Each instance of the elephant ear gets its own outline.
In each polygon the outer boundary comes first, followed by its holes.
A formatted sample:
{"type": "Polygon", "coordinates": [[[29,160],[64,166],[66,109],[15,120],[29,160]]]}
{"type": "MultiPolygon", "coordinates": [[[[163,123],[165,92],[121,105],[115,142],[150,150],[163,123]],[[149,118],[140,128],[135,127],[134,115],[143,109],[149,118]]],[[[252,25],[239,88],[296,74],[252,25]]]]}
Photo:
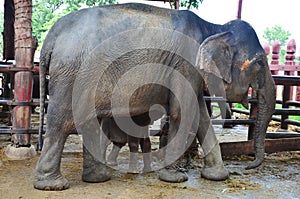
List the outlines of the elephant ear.
{"type": "Polygon", "coordinates": [[[204,71],[205,77],[211,74],[222,79],[227,83],[231,83],[232,80],[231,75],[231,71],[233,59],[233,39],[234,41],[233,33],[229,32],[223,32],[225,33],[220,33],[209,37],[200,45],[197,56],[196,67],[204,71]]]}

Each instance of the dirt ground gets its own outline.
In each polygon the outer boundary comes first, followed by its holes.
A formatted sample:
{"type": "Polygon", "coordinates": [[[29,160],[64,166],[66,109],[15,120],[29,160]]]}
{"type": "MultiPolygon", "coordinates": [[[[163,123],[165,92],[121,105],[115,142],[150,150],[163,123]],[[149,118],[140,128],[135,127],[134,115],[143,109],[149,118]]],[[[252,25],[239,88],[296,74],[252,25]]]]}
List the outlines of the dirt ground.
{"type": "MultiPolygon", "coordinates": [[[[8,160],[5,154],[5,147],[9,142],[9,137],[1,135],[0,138],[0,198],[20,198],[24,199],[45,198],[106,198],[138,198],[153,199],[176,198],[252,198],[300,198],[300,152],[283,152],[266,155],[265,161],[262,166],[256,169],[246,170],[244,168],[247,163],[252,160],[252,157],[247,156],[224,158],[225,167],[230,171],[230,179],[219,182],[215,182],[203,179],[199,176],[203,160],[201,159],[192,162],[193,169],[188,172],[189,180],[183,183],[166,183],[158,180],[158,174],[155,172],[143,174],[128,174],[118,170],[115,171],[111,180],[103,183],[86,183],[81,181],[82,157],[80,136],[76,135],[69,136],[63,155],[61,172],[69,181],[71,186],[68,190],[60,191],[42,191],[34,189],[32,185],[36,163],[38,159],[39,154],[34,158],[20,161],[8,160]]],[[[233,140],[243,140],[247,138],[246,127],[240,126],[236,126],[232,129],[223,129],[217,126],[215,128],[220,141],[233,140]]],[[[123,164],[126,153],[128,149],[124,149],[121,153],[120,157],[119,164],[123,164]]]]}

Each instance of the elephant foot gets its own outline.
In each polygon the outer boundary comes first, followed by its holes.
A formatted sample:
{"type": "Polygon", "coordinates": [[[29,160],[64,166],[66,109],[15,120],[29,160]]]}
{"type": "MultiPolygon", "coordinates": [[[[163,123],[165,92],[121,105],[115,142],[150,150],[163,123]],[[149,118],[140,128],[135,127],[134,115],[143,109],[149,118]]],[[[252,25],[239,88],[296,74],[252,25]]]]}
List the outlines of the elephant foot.
{"type": "Polygon", "coordinates": [[[225,169],[222,158],[219,144],[216,144],[205,157],[204,159],[205,165],[201,172],[201,175],[203,178],[211,180],[216,181],[226,180],[229,176],[229,172],[225,169]]]}
{"type": "Polygon", "coordinates": [[[147,173],[152,171],[152,170],[151,166],[144,166],[143,171],[143,173],[147,173]]]}
{"type": "Polygon", "coordinates": [[[116,160],[112,161],[114,160],[108,160],[106,164],[109,166],[118,166],[118,162],[116,160]]]}
{"type": "Polygon", "coordinates": [[[101,163],[100,163],[93,165],[89,167],[85,167],[83,168],[82,179],[85,182],[97,183],[98,182],[103,182],[107,181],[111,179],[111,168],[101,163]]]}
{"type": "Polygon", "coordinates": [[[229,176],[229,172],[223,167],[225,166],[215,166],[211,167],[204,167],[201,172],[201,175],[203,178],[215,181],[219,181],[226,180],[229,176]]]}
{"type": "Polygon", "coordinates": [[[139,173],[138,164],[138,158],[137,153],[131,152],[130,155],[129,166],[128,173],[139,173]]]}
{"type": "Polygon", "coordinates": [[[188,180],[188,175],[184,172],[173,169],[169,169],[165,168],[159,171],[159,179],[166,182],[177,183],[183,182],[188,180]]]}
{"type": "Polygon", "coordinates": [[[128,173],[133,173],[131,174],[139,173],[138,165],[136,164],[130,164],[129,166],[128,173]]]}
{"type": "Polygon", "coordinates": [[[162,162],[164,160],[165,154],[161,149],[158,151],[153,152],[153,156],[152,157],[154,161],[158,162],[162,162]]]}
{"type": "Polygon", "coordinates": [[[70,186],[68,182],[68,180],[61,176],[57,177],[59,178],[51,179],[45,179],[41,180],[36,177],[33,184],[35,189],[50,191],[58,191],[68,189],[70,186]]]}

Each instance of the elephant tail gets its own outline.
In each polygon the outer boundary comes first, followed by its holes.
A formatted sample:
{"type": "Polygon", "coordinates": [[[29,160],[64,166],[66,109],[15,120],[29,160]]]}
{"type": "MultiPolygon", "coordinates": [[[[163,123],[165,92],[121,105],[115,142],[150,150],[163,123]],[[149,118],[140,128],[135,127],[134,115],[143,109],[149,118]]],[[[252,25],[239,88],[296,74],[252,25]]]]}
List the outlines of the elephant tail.
{"type": "Polygon", "coordinates": [[[37,148],[38,151],[41,151],[43,146],[43,136],[44,118],[45,108],[46,90],[46,72],[48,68],[49,70],[49,66],[51,55],[51,53],[45,53],[41,52],[40,62],[39,71],[40,89],[40,111],[39,132],[37,148]]]}

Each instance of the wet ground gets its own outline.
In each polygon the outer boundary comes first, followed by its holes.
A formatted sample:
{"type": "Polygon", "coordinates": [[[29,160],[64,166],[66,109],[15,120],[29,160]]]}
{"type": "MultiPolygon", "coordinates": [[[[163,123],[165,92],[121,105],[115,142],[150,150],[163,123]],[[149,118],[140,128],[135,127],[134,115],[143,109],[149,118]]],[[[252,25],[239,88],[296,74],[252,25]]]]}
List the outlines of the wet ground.
{"type": "MultiPolygon", "coordinates": [[[[230,171],[230,179],[219,182],[215,182],[203,179],[199,176],[202,164],[202,159],[192,162],[193,169],[188,172],[189,180],[183,183],[167,183],[159,181],[157,173],[155,172],[143,174],[129,174],[116,170],[111,180],[103,183],[86,183],[81,181],[82,165],[81,140],[79,135],[73,135],[68,138],[63,155],[62,162],[62,173],[70,182],[71,188],[63,191],[43,191],[35,190],[32,185],[35,167],[39,154],[35,158],[21,161],[8,160],[5,155],[5,151],[4,147],[9,143],[9,136],[0,136],[0,198],[69,198],[144,198],[148,199],[173,198],[282,198],[300,198],[300,152],[283,152],[266,155],[266,159],[262,166],[256,169],[246,170],[244,168],[247,163],[252,160],[252,157],[247,156],[224,158],[225,167],[230,171]]],[[[215,126],[220,141],[239,140],[246,140],[247,136],[247,128],[243,126],[236,126],[232,129],[223,129],[219,126],[215,126]]],[[[129,150],[126,148],[122,150],[119,160],[120,167],[126,163],[126,154],[129,150]]],[[[154,137],[152,140],[154,147],[157,141],[154,137]]]]}

